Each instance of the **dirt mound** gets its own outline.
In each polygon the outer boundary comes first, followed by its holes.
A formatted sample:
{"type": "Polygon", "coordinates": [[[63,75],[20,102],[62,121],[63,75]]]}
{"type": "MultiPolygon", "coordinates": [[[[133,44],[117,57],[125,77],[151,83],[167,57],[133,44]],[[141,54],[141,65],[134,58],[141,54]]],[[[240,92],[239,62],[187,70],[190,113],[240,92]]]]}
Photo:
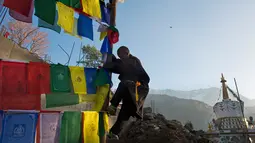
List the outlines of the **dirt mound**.
{"type": "Polygon", "coordinates": [[[156,114],[152,113],[150,109],[146,109],[144,113],[144,117],[143,121],[141,120],[133,121],[127,128],[125,132],[121,137],[121,138],[125,138],[126,142],[139,143],[210,143],[209,139],[203,138],[199,135],[203,134],[203,131],[193,131],[195,130],[185,128],[179,121],[175,120],[166,120],[164,116],[160,114],[156,114]]]}

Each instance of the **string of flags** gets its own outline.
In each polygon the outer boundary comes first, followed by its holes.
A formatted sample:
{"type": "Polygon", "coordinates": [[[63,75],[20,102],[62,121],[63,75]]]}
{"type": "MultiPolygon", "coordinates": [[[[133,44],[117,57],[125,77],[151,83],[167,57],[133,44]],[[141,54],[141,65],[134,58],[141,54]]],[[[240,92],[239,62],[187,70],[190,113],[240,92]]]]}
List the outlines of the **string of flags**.
{"type": "MultiPolygon", "coordinates": [[[[109,124],[108,117],[105,113],[101,112],[105,99],[110,92],[111,80],[108,73],[105,69],[89,68],[70,66],[66,66],[59,64],[52,64],[32,62],[25,63],[0,60],[0,143],[26,143],[30,142],[45,143],[99,143],[102,135],[109,131],[109,124]],[[80,112],[68,111],[61,112],[57,111],[43,111],[41,107],[41,94],[46,94],[46,108],[74,105],[92,100],[95,104],[90,111],[84,111],[80,112]]],[[[84,37],[94,41],[94,33],[92,23],[94,19],[99,25],[97,32],[100,32],[100,41],[104,40],[100,50],[102,54],[111,53],[113,45],[119,41],[119,32],[117,28],[110,24],[110,10],[103,0],[20,0],[18,3],[17,0],[0,0],[0,11],[3,6],[9,8],[9,15],[20,22],[32,23],[33,14],[38,17],[38,27],[45,28],[61,33],[62,29],[67,34],[80,38],[84,37]],[[78,18],[74,17],[78,13],[78,18]]]]}
{"type": "MultiPolygon", "coordinates": [[[[119,31],[114,26],[110,25],[110,10],[105,3],[104,0],[21,0],[18,4],[16,0],[0,0],[0,8],[4,6],[10,9],[8,14],[15,19],[20,21],[28,23],[32,23],[33,14],[38,17],[38,27],[46,28],[54,31],[61,34],[61,28],[63,29],[64,33],[68,33],[69,35],[74,36],[80,38],[84,37],[94,41],[94,34],[92,22],[95,19],[99,24],[97,32],[100,32],[100,36],[99,40],[109,40],[109,46],[102,45],[101,51],[107,51],[109,52],[113,50],[106,49],[112,47],[111,45],[117,43],[119,40],[119,31]],[[75,18],[75,13],[79,14],[79,18],[75,18]]],[[[118,1],[123,3],[123,0],[118,1]]]]}
{"type": "Polygon", "coordinates": [[[106,98],[109,93],[111,83],[109,75],[105,69],[88,68],[73,66],[66,66],[59,64],[51,64],[35,62],[23,63],[24,62],[0,61],[0,139],[0,143],[26,143],[31,142],[44,143],[48,143],[52,142],[57,143],[100,143],[100,136],[102,136],[109,131],[109,125],[108,116],[105,112],[100,112],[106,98]],[[43,111],[41,108],[41,94],[46,93],[46,108],[78,104],[86,101],[90,98],[95,103],[93,108],[89,111],[76,112],[74,111],[66,111],[62,112],[58,111],[43,111]]]}
{"type": "Polygon", "coordinates": [[[40,112],[29,110],[25,111],[21,110],[10,110],[4,112],[0,110],[0,143],[34,143],[35,141],[38,143],[99,143],[102,136],[107,132],[109,132],[109,121],[107,113],[100,112],[88,111],[82,112],[68,111],[64,112],[54,111],[40,111],[40,112]]]}
{"type": "Polygon", "coordinates": [[[41,110],[41,94],[46,94],[46,108],[80,104],[78,103],[85,102],[88,96],[93,96],[94,100],[98,101],[97,105],[95,110],[100,111],[100,106],[102,106],[104,100],[109,92],[110,85],[112,84],[108,73],[105,69],[101,68],[100,69],[94,68],[87,68],[75,66],[66,66],[59,64],[51,64],[35,62],[24,63],[20,62],[4,61],[0,61],[0,109],[9,110],[9,109],[30,110],[41,110]]]}

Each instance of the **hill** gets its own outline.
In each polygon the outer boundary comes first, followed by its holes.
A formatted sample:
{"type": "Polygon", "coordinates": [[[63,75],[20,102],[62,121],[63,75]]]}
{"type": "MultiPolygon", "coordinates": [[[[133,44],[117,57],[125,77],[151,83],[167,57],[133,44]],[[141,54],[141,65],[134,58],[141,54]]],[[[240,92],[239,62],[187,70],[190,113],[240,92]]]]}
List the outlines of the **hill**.
{"type": "Polygon", "coordinates": [[[164,115],[167,119],[172,120],[177,120],[183,123],[188,122],[186,121],[191,121],[196,129],[207,129],[208,125],[208,123],[212,118],[214,114],[213,113],[212,107],[202,102],[195,100],[183,99],[166,95],[153,94],[149,94],[145,102],[145,107],[147,107],[151,106],[152,101],[154,102],[154,106],[156,111],[157,112],[164,115]]]}
{"type": "MultiPolygon", "coordinates": [[[[199,89],[195,90],[185,91],[176,90],[166,89],[159,90],[153,89],[150,90],[150,94],[162,94],[176,97],[186,99],[191,99],[201,101],[211,106],[212,106],[217,102],[219,102],[222,98],[222,94],[219,93],[221,92],[220,88],[217,88],[213,87],[211,88],[199,89]]],[[[255,104],[254,100],[252,100],[244,96],[240,95],[242,100],[244,101],[246,107],[253,106],[255,106],[255,104]]],[[[234,97],[229,94],[231,99],[235,100],[234,99],[234,97]]]]}
{"type": "MultiPolygon", "coordinates": [[[[177,120],[183,123],[188,122],[186,121],[191,121],[196,129],[200,129],[207,130],[208,126],[208,122],[210,122],[214,117],[215,119],[215,115],[213,112],[213,107],[203,102],[191,99],[184,99],[166,95],[154,94],[149,94],[145,102],[145,107],[154,107],[154,112],[162,114],[169,120],[177,120]]],[[[245,107],[245,116],[247,119],[250,115],[251,116],[255,117],[255,106],[251,107],[245,107]]]]}

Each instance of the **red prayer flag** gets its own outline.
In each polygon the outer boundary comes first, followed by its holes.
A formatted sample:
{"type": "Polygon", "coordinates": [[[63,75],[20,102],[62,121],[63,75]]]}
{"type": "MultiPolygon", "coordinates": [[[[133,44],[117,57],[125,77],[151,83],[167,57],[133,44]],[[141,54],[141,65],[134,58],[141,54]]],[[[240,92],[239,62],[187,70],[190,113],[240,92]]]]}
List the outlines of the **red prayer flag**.
{"type": "Polygon", "coordinates": [[[9,95],[3,95],[2,98],[2,109],[5,110],[39,110],[41,109],[40,96],[30,95],[27,94],[27,95],[22,96],[18,94],[11,94],[9,95]]]}
{"type": "Polygon", "coordinates": [[[36,62],[30,62],[28,65],[28,93],[31,95],[46,94],[48,94],[50,91],[50,68],[49,64],[36,62]]]}
{"type": "Polygon", "coordinates": [[[14,62],[12,62],[2,61],[2,81],[2,96],[4,97],[12,94],[16,94],[20,96],[23,96],[27,94],[27,72],[26,63],[14,62]]]}
{"type": "MultiPolygon", "coordinates": [[[[0,103],[1,103],[1,95],[2,95],[2,60],[0,59],[0,103]]],[[[0,107],[1,107],[1,104],[0,104],[0,107]]],[[[0,108],[1,109],[1,108],[0,108]]]]}
{"type": "Polygon", "coordinates": [[[29,16],[25,16],[11,9],[9,11],[9,15],[13,18],[19,21],[25,22],[28,23],[32,23],[32,18],[34,11],[34,1],[32,1],[31,4],[30,9],[29,16]]]}
{"type": "Polygon", "coordinates": [[[20,1],[20,0],[19,1],[15,0],[4,0],[4,4],[3,4],[4,6],[9,8],[23,15],[28,17],[31,9],[31,4],[33,0],[24,0],[20,1]]]}

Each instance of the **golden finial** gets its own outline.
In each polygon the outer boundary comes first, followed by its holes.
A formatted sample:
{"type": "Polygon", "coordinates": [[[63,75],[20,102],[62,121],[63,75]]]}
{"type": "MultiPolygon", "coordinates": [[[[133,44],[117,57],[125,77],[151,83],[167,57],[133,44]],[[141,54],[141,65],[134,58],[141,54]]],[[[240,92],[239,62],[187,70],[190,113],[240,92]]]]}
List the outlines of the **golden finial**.
{"type": "Polygon", "coordinates": [[[226,85],[225,83],[227,82],[224,77],[222,73],[221,75],[221,79],[222,87],[223,95],[223,99],[229,99],[229,98],[226,85]]]}

